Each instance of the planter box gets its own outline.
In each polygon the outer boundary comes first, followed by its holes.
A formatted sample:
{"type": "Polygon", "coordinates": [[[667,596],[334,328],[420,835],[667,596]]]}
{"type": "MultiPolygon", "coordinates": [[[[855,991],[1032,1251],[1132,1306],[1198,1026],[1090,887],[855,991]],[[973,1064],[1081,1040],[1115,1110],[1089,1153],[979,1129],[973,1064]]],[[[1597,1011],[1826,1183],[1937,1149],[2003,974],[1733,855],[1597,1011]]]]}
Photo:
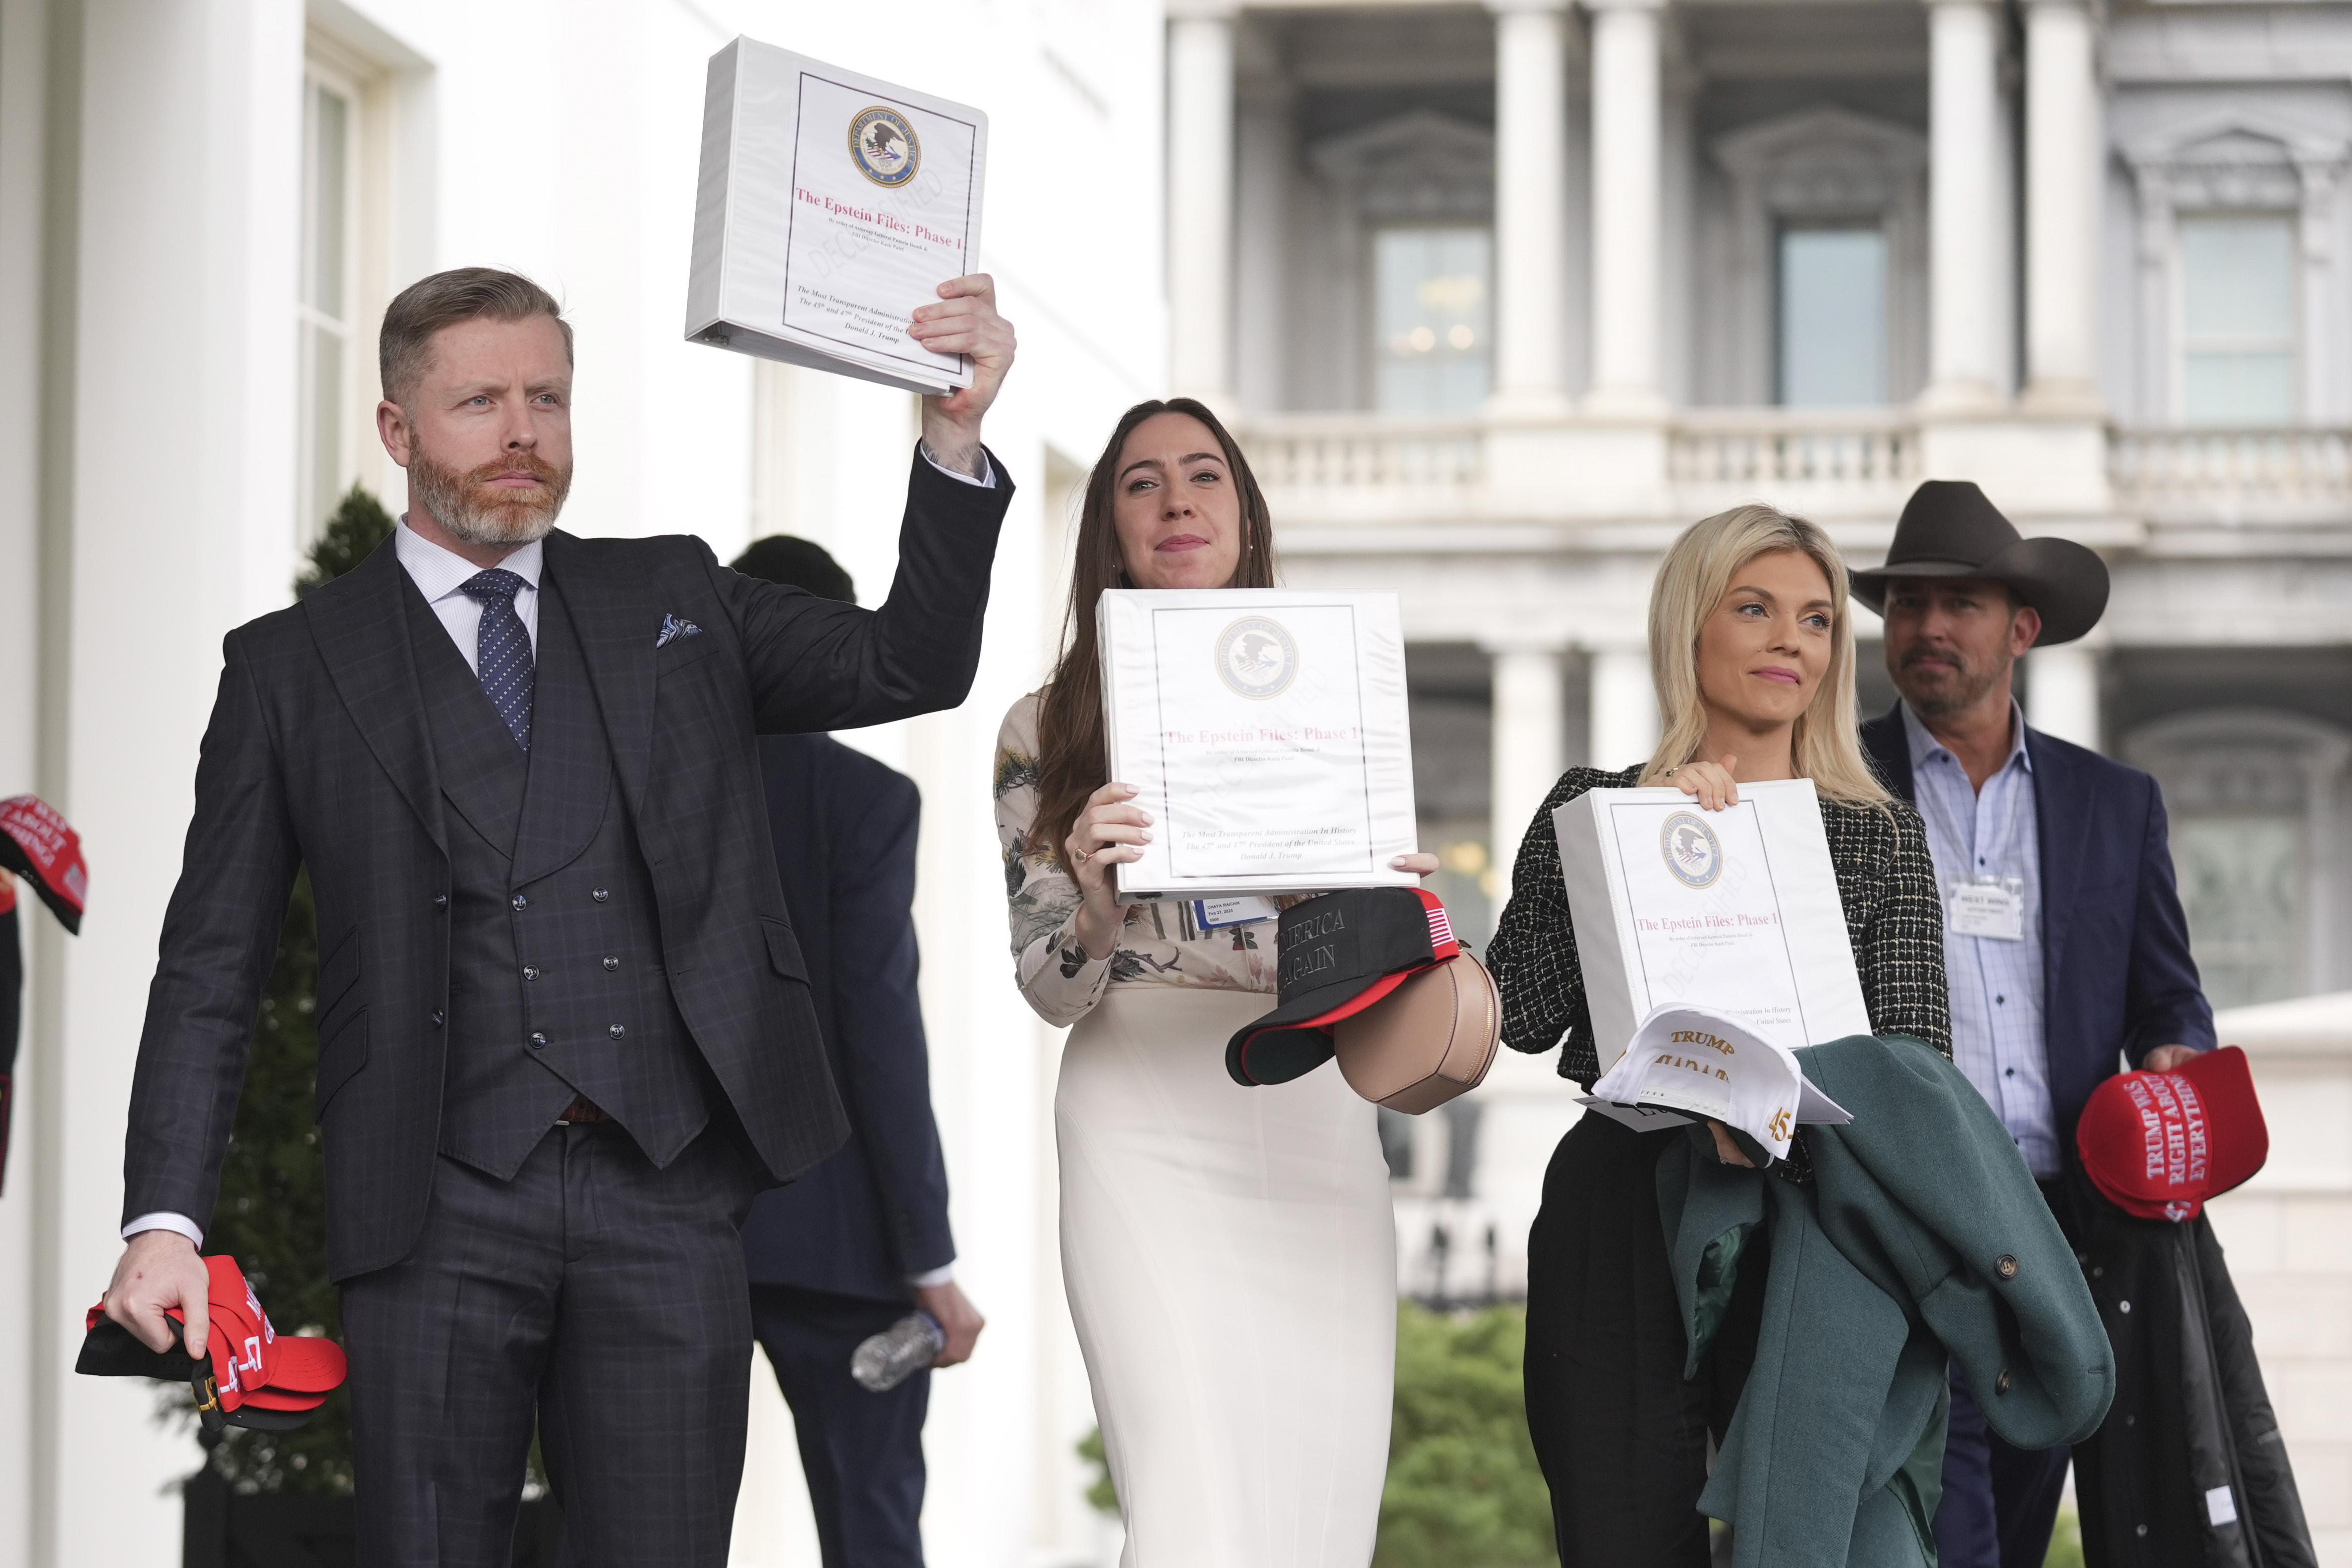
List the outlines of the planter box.
{"type": "MultiPolygon", "coordinates": [[[[190,1480],[184,1488],[184,1568],[351,1568],[356,1562],[355,1507],[350,1497],[290,1494],[235,1494],[209,1469],[190,1480]]],[[[551,1495],[524,1502],[518,1521],[512,1568],[553,1568],[562,1529],[562,1516],[551,1495]]]]}

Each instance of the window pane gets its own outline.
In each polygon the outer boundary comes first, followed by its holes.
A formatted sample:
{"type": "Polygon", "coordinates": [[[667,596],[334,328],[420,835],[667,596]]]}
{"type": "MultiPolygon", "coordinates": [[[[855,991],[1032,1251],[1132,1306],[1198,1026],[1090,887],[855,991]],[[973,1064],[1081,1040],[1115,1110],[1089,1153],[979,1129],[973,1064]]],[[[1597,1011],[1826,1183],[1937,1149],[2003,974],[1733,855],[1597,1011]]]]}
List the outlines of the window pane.
{"type": "Polygon", "coordinates": [[[314,81],[308,93],[310,127],[305,145],[305,260],[302,300],[325,314],[341,319],[344,311],[344,243],[347,194],[349,104],[341,95],[314,81]]]}
{"type": "Polygon", "coordinates": [[[2192,347],[2213,338],[2267,339],[2284,348],[2294,333],[2292,224],[2284,216],[2184,220],[2180,233],[2183,276],[2184,328],[2192,347]]]}
{"type": "Polygon", "coordinates": [[[2284,215],[2188,218],[2180,224],[2182,332],[2181,416],[2188,423],[2201,425],[2262,425],[2288,423],[2295,416],[2297,379],[2293,222],[2284,215]]]}
{"type": "Polygon", "coordinates": [[[2300,995],[2303,873],[2298,849],[2303,826],[2298,819],[2281,816],[2188,816],[2172,824],[2172,847],[2194,953],[2207,996],[2217,1008],[2300,995]]]}
{"type": "Polygon", "coordinates": [[[2282,425],[2291,422],[2294,414],[2294,360],[2292,353],[2191,353],[2185,357],[2182,414],[2188,423],[2199,425],[2282,425]]]}
{"type": "Polygon", "coordinates": [[[1429,413],[1474,409],[1485,399],[1491,384],[1490,234],[1482,227],[1385,229],[1375,237],[1375,319],[1378,408],[1388,412],[1429,413]]]}
{"type": "Polygon", "coordinates": [[[1885,402],[1886,348],[1885,300],[1885,238],[1874,228],[1787,228],[1780,234],[1779,263],[1779,402],[1790,406],[1850,406],[1876,405],[1885,402]]]}
{"type": "Polygon", "coordinates": [[[301,329],[304,340],[303,496],[308,513],[304,521],[313,531],[324,523],[341,498],[342,464],[341,443],[342,431],[343,343],[334,332],[308,322],[301,329]]]}

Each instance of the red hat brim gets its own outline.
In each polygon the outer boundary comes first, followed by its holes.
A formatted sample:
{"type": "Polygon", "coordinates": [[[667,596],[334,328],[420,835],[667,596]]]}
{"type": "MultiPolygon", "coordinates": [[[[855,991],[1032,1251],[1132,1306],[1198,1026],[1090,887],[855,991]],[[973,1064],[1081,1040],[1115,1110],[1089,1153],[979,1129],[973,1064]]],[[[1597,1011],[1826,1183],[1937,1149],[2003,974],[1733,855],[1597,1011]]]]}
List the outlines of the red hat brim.
{"type": "Polygon", "coordinates": [[[268,1392],[288,1392],[317,1398],[341,1385],[347,1374],[347,1358],[341,1347],[332,1341],[320,1336],[278,1334],[270,1346],[268,1392]]]}

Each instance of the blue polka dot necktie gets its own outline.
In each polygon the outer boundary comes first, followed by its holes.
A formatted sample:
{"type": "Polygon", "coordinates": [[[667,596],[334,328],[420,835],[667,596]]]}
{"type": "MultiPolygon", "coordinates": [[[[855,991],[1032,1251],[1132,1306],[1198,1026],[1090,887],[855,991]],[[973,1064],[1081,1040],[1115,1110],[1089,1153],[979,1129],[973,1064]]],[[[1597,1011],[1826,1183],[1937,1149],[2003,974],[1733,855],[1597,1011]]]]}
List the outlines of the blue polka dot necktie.
{"type": "Polygon", "coordinates": [[[520,745],[526,752],[530,750],[535,672],[531,643],[515,606],[516,595],[529,584],[512,571],[492,568],[478,573],[461,585],[461,591],[480,605],[477,668],[480,684],[520,745]]]}

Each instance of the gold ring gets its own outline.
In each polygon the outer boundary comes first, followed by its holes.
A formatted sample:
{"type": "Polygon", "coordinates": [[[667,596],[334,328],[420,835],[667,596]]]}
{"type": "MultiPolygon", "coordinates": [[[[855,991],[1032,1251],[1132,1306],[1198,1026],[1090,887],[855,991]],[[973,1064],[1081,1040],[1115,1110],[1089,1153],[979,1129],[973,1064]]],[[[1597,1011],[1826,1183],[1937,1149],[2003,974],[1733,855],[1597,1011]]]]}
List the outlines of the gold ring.
{"type": "Polygon", "coordinates": [[[1074,859],[1076,864],[1082,865],[1087,862],[1091,858],[1091,852],[1084,849],[1074,851],[1074,859]]]}

